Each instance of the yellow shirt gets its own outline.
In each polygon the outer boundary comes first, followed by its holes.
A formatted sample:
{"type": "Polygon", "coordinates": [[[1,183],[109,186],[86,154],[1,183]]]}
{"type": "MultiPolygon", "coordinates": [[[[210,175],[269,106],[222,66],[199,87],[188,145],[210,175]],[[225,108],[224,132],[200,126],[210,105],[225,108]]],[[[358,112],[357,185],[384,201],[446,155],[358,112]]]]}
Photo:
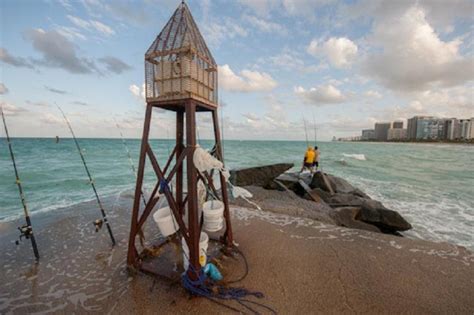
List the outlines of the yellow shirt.
{"type": "Polygon", "coordinates": [[[305,163],[312,163],[310,164],[314,163],[316,156],[316,154],[314,150],[310,149],[309,148],[306,152],[305,157],[305,163]]]}

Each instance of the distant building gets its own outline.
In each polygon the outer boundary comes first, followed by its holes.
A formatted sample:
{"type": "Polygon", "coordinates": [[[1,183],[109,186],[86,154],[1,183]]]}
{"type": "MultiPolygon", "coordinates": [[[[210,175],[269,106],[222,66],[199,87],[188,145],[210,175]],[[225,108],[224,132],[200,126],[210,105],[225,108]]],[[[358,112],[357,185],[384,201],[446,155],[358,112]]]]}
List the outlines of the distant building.
{"type": "Polygon", "coordinates": [[[390,129],[391,125],[391,123],[375,123],[374,133],[375,139],[375,140],[380,141],[387,141],[388,135],[388,130],[390,129]]]}
{"type": "Polygon", "coordinates": [[[468,138],[466,139],[474,139],[474,118],[473,116],[470,120],[470,131],[468,135],[468,138]]]}
{"type": "Polygon", "coordinates": [[[361,140],[367,140],[365,141],[371,140],[375,140],[375,130],[373,129],[364,129],[366,130],[362,130],[362,133],[361,140]]]}
{"type": "Polygon", "coordinates": [[[462,139],[472,139],[474,134],[473,129],[474,128],[473,123],[474,118],[470,118],[472,119],[466,119],[460,120],[461,138],[462,139]]]}
{"type": "Polygon", "coordinates": [[[461,124],[459,120],[455,118],[445,119],[445,139],[450,140],[456,140],[461,138],[461,124]]]}
{"type": "Polygon", "coordinates": [[[387,139],[388,141],[405,140],[407,137],[407,129],[397,128],[390,128],[388,131],[387,139]]]}
{"type": "Polygon", "coordinates": [[[445,139],[445,119],[441,119],[432,117],[417,117],[416,132],[416,139],[421,140],[438,140],[445,139]]]}
{"type": "Polygon", "coordinates": [[[407,139],[411,140],[415,140],[416,139],[417,131],[417,124],[418,118],[421,116],[415,116],[407,120],[407,139]]]}
{"type": "Polygon", "coordinates": [[[394,121],[392,124],[392,128],[395,129],[403,129],[403,121],[394,121]]]}

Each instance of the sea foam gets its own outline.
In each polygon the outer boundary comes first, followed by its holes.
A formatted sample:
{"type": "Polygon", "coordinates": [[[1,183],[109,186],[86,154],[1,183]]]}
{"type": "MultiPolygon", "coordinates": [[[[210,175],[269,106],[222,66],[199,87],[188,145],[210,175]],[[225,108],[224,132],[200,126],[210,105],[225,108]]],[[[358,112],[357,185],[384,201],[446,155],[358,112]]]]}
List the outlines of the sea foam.
{"type": "Polygon", "coordinates": [[[365,155],[363,154],[350,154],[342,153],[343,156],[348,158],[352,158],[358,160],[365,161],[366,159],[365,155]]]}

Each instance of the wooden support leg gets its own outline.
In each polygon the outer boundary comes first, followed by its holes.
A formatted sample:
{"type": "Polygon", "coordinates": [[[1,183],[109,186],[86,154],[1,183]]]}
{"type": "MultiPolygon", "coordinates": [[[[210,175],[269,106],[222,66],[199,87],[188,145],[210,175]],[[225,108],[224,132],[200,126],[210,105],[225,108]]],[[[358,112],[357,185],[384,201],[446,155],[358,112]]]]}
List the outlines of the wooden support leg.
{"type": "MultiPolygon", "coordinates": [[[[179,110],[176,114],[176,163],[178,163],[178,160],[181,155],[183,150],[184,128],[184,112],[179,110]]],[[[183,167],[181,162],[177,169],[176,178],[176,201],[180,215],[182,216],[184,214],[183,199],[183,167]]]]}
{"type": "MultiPolygon", "coordinates": [[[[188,246],[190,255],[189,260],[190,263],[197,273],[201,267],[199,261],[199,248],[200,230],[198,214],[197,185],[197,172],[194,165],[193,158],[196,145],[196,127],[195,123],[196,105],[193,101],[188,101],[186,104],[186,129],[187,159],[187,177],[188,191],[187,196],[188,200],[187,204],[188,216],[188,223],[189,239],[188,246]]],[[[192,279],[196,279],[196,274],[191,272],[188,274],[192,279]]]]}
{"type": "Polygon", "coordinates": [[[146,159],[146,154],[148,143],[150,127],[150,123],[152,115],[152,105],[147,105],[141,146],[137,177],[133,207],[129,240],[128,248],[127,263],[128,267],[136,267],[138,257],[138,253],[136,249],[135,244],[136,236],[138,232],[137,228],[138,222],[138,218],[140,210],[140,202],[141,194],[143,183],[144,172],[146,159]]]}
{"type": "MultiPolygon", "coordinates": [[[[233,236],[231,222],[228,197],[227,184],[223,175],[220,174],[221,187],[222,193],[222,201],[224,204],[224,213],[226,225],[226,230],[224,236],[225,241],[227,246],[229,247],[233,245],[233,236]]],[[[216,144],[217,154],[218,159],[222,162],[224,162],[222,150],[222,145],[220,135],[219,122],[217,113],[217,109],[212,111],[212,115],[214,128],[214,132],[216,144]]]]}

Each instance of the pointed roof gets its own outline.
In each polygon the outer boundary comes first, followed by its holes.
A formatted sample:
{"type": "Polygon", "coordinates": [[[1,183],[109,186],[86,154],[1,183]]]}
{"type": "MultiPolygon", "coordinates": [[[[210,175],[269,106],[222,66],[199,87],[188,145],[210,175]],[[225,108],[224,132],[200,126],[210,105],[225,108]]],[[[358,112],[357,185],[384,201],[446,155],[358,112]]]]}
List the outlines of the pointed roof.
{"type": "Polygon", "coordinates": [[[159,55],[164,55],[168,52],[179,51],[180,48],[191,47],[197,52],[199,56],[205,59],[214,66],[216,65],[215,61],[206,44],[196,24],[188,7],[183,1],[178,7],[170,19],[148,50],[145,55],[146,58],[153,58],[159,55]]]}

